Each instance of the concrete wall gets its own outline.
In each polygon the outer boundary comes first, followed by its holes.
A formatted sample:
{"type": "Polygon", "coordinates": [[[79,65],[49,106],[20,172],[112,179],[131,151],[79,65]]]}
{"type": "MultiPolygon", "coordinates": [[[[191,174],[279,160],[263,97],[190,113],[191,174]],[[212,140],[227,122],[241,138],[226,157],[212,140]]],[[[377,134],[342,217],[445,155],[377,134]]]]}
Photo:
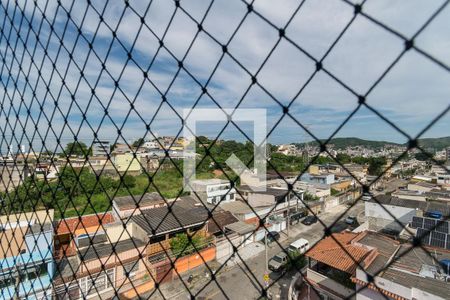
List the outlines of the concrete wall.
{"type": "Polygon", "coordinates": [[[308,268],[307,271],[307,279],[320,285],[334,292],[335,293],[344,297],[349,297],[354,294],[354,290],[347,288],[326,276],[319,273],[308,268]]]}
{"type": "Polygon", "coordinates": [[[369,228],[380,229],[386,227],[396,230],[401,229],[408,223],[411,221],[413,216],[416,216],[416,210],[411,208],[389,205],[380,205],[376,203],[368,201],[365,201],[365,214],[369,223],[369,228]],[[399,221],[402,225],[398,224],[394,219],[394,218],[399,221]]]}
{"type": "Polygon", "coordinates": [[[133,157],[134,156],[130,153],[126,153],[122,154],[116,154],[113,158],[113,162],[115,166],[119,172],[123,172],[127,171],[127,173],[130,172],[140,172],[141,170],[141,166],[138,159],[133,157]]]}
{"type": "Polygon", "coordinates": [[[240,245],[242,241],[242,237],[238,235],[228,235],[228,239],[224,238],[222,239],[218,239],[216,243],[216,258],[219,262],[223,262],[227,260],[233,253],[233,248],[232,250],[233,245],[237,247],[238,246],[240,245]]]}
{"type": "Polygon", "coordinates": [[[192,269],[202,265],[206,262],[213,261],[216,257],[216,249],[215,247],[211,247],[200,251],[197,253],[179,258],[175,263],[175,267],[176,271],[180,274],[184,273],[192,269]]]}
{"type": "Polygon", "coordinates": [[[376,291],[367,287],[359,286],[361,285],[356,285],[356,290],[363,289],[357,293],[356,296],[356,300],[379,300],[392,299],[376,291]]]}

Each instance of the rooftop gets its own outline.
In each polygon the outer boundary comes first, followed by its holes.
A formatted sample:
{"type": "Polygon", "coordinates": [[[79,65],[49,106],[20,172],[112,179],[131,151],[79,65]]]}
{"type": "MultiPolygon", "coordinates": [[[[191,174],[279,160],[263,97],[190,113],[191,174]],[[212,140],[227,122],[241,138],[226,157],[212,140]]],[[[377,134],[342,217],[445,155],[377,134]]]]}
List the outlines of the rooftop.
{"type": "Polygon", "coordinates": [[[352,240],[356,238],[359,234],[347,231],[339,233],[335,233],[328,237],[319,241],[318,243],[305,254],[306,256],[330,266],[334,268],[345,272],[351,274],[355,272],[357,265],[361,263],[371,251],[367,247],[351,244],[352,240]]]}
{"type": "Polygon", "coordinates": [[[106,212],[108,213],[103,213],[87,215],[76,217],[63,219],[59,221],[56,226],[56,235],[64,234],[73,233],[78,229],[82,229],[94,226],[98,226],[113,223],[115,220],[111,212],[106,212]]]}
{"type": "Polygon", "coordinates": [[[238,190],[242,192],[249,192],[255,194],[259,194],[272,195],[276,197],[285,197],[288,193],[289,192],[288,190],[283,188],[279,188],[267,187],[265,191],[252,191],[254,190],[250,187],[246,185],[243,185],[239,187],[238,190]]]}
{"type": "MultiPolygon", "coordinates": [[[[410,243],[406,243],[402,244],[381,234],[372,232],[363,232],[362,238],[356,238],[357,242],[377,249],[376,257],[364,266],[366,272],[374,276],[380,277],[410,289],[412,288],[419,289],[433,295],[447,298],[449,294],[449,283],[448,283],[436,276],[435,272],[439,272],[439,261],[450,258],[450,251],[440,249],[430,248],[413,247],[410,243]]],[[[369,283],[369,288],[385,293],[386,292],[391,293],[390,297],[395,298],[399,295],[394,295],[395,291],[391,289],[389,292],[373,285],[369,283]]],[[[366,283],[356,278],[352,278],[352,281],[364,286],[366,283]]]]}
{"type": "Polygon", "coordinates": [[[368,201],[374,203],[378,202],[383,205],[388,205],[405,207],[413,209],[419,209],[423,211],[437,211],[441,212],[445,216],[450,216],[450,202],[434,200],[432,201],[426,201],[411,199],[405,199],[392,196],[388,195],[380,195],[376,197],[376,202],[374,198],[368,201]]]}
{"type": "Polygon", "coordinates": [[[141,196],[134,196],[132,195],[120,197],[115,197],[113,200],[116,206],[121,210],[136,209],[137,205],[142,208],[150,206],[161,205],[166,205],[166,202],[159,193],[155,192],[151,193],[147,193],[141,196]]]}
{"type": "Polygon", "coordinates": [[[95,259],[98,259],[116,254],[141,247],[146,245],[146,243],[136,238],[131,238],[133,239],[128,239],[120,241],[116,243],[111,243],[107,242],[102,244],[96,244],[90,247],[88,247],[79,251],[78,254],[81,261],[87,261],[95,259]]]}
{"type": "Polygon", "coordinates": [[[216,233],[223,232],[225,229],[225,227],[233,223],[238,222],[238,219],[231,214],[231,212],[222,210],[218,210],[216,209],[213,213],[213,219],[215,220],[210,220],[208,223],[208,232],[213,234],[216,233]]]}
{"type": "Polygon", "coordinates": [[[210,185],[221,184],[225,184],[229,183],[229,181],[221,179],[215,178],[211,178],[213,179],[199,179],[191,181],[191,185],[210,185]]]}
{"type": "Polygon", "coordinates": [[[449,283],[439,280],[431,278],[424,277],[420,277],[404,272],[391,268],[390,268],[381,275],[382,278],[387,279],[391,281],[406,287],[419,289],[427,292],[433,295],[439,296],[445,299],[447,299],[449,295],[449,283]]]}
{"type": "Polygon", "coordinates": [[[413,182],[409,183],[412,184],[427,188],[433,188],[437,186],[438,185],[429,182],[419,181],[417,182],[413,182]]]}
{"type": "Polygon", "coordinates": [[[139,215],[132,216],[131,219],[134,222],[150,235],[158,235],[182,229],[186,229],[192,227],[203,224],[208,218],[208,211],[203,207],[198,207],[190,209],[185,209],[179,206],[175,204],[170,207],[161,207],[145,210],[139,215]]]}
{"type": "Polygon", "coordinates": [[[266,207],[251,207],[254,209],[252,210],[250,205],[244,202],[240,201],[234,201],[230,202],[220,203],[220,207],[224,210],[228,211],[234,214],[242,214],[253,213],[254,211],[258,213],[258,210],[264,210],[268,208],[266,207]]]}
{"type": "Polygon", "coordinates": [[[226,226],[228,229],[241,235],[243,235],[252,232],[256,229],[256,226],[251,224],[250,224],[240,221],[233,223],[226,226]]]}

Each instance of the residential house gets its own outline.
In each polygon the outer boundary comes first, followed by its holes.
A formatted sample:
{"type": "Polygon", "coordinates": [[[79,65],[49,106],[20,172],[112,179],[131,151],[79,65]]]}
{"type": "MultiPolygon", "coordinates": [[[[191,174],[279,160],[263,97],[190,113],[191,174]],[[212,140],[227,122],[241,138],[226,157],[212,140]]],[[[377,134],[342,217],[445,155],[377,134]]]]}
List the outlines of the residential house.
{"type": "Polygon", "coordinates": [[[359,239],[358,243],[378,253],[372,259],[367,261],[360,267],[357,268],[352,280],[356,285],[354,290],[358,291],[356,295],[356,300],[377,299],[410,299],[439,300],[448,299],[449,293],[449,282],[447,281],[448,275],[439,262],[450,259],[450,252],[434,248],[424,247],[416,247],[412,249],[413,246],[409,243],[400,244],[393,240],[378,234],[367,234],[359,239]],[[369,281],[369,276],[372,281],[369,281]]]}
{"type": "Polygon", "coordinates": [[[336,164],[314,164],[309,166],[308,171],[309,173],[313,175],[330,174],[340,174],[344,172],[345,170],[340,165],[336,164]]]}
{"type": "Polygon", "coordinates": [[[10,191],[21,185],[26,178],[30,175],[30,168],[28,164],[21,164],[14,161],[8,161],[0,161],[0,192],[10,191]]]}
{"type": "Polygon", "coordinates": [[[355,285],[351,279],[355,273],[358,264],[362,264],[365,260],[371,256],[372,250],[355,243],[359,234],[347,231],[339,233],[333,233],[332,235],[321,240],[304,255],[308,258],[308,266],[305,279],[306,287],[312,293],[319,293],[321,298],[340,299],[354,298],[355,292],[355,285]]]}
{"type": "Polygon", "coordinates": [[[76,255],[79,243],[78,240],[100,233],[104,232],[104,226],[116,222],[113,213],[108,212],[106,213],[101,213],[62,219],[55,223],[55,257],[60,259],[62,258],[76,255]]]}
{"type": "Polygon", "coordinates": [[[277,151],[275,152],[280,153],[286,155],[292,155],[290,156],[296,155],[299,153],[298,148],[293,144],[281,144],[283,145],[279,145],[277,151]]]}
{"type": "Polygon", "coordinates": [[[335,182],[335,174],[330,174],[332,173],[326,174],[320,174],[316,175],[309,173],[305,173],[301,175],[300,180],[302,181],[314,183],[325,184],[331,185],[332,184],[335,182]]]}
{"type": "MultiPolygon", "coordinates": [[[[261,207],[264,208],[269,208],[271,212],[270,215],[266,221],[271,224],[271,230],[276,231],[281,231],[287,228],[290,215],[294,214],[304,208],[303,197],[303,191],[296,191],[295,193],[284,188],[279,188],[267,187],[265,191],[254,191],[247,186],[241,186],[238,188],[239,194],[243,196],[243,201],[247,203],[250,207],[255,208],[261,207]]],[[[247,223],[254,221],[257,225],[259,222],[259,217],[256,216],[252,219],[246,219],[247,223]]]]}
{"type": "Polygon", "coordinates": [[[105,299],[117,296],[128,299],[136,297],[140,293],[151,291],[154,287],[154,268],[148,261],[147,256],[148,238],[144,231],[133,222],[124,223],[120,222],[103,225],[102,229],[88,235],[77,236],[77,246],[75,255],[61,258],[57,266],[58,273],[54,283],[55,288],[54,299],[71,299],[96,297],[105,299]]]}
{"type": "Polygon", "coordinates": [[[135,215],[141,214],[143,210],[150,209],[158,207],[166,206],[168,202],[157,192],[153,192],[151,193],[147,193],[143,195],[137,196],[130,195],[128,196],[116,197],[113,199],[112,210],[113,215],[118,219],[124,219],[129,217],[135,215]]]}
{"type": "Polygon", "coordinates": [[[147,141],[141,146],[143,147],[150,150],[159,149],[160,147],[159,143],[156,141],[147,141]]]}
{"type": "Polygon", "coordinates": [[[180,273],[203,264],[203,260],[208,261],[215,258],[215,249],[212,245],[207,231],[208,211],[203,207],[197,207],[190,209],[186,209],[180,206],[175,202],[171,207],[161,207],[145,210],[139,215],[133,215],[129,220],[144,230],[148,238],[149,242],[147,250],[148,260],[154,268],[155,272],[155,280],[159,283],[172,279],[177,274],[172,267],[171,261],[178,257],[175,269],[180,273]],[[185,234],[202,238],[203,243],[197,246],[195,258],[187,258],[188,264],[184,264],[184,258],[180,258],[184,253],[173,253],[171,249],[171,240],[179,234],[185,234]],[[197,258],[200,254],[204,259],[197,258]]]}
{"type": "Polygon", "coordinates": [[[41,179],[50,180],[55,179],[58,177],[59,169],[57,165],[53,163],[37,163],[34,170],[34,175],[37,179],[41,179]]]}
{"type": "Polygon", "coordinates": [[[412,199],[399,198],[394,196],[386,195],[380,195],[373,199],[365,202],[365,213],[367,220],[369,230],[384,231],[399,234],[411,222],[413,217],[418,216],[423,216],[426,212],[435,211],[440,211],[444,217],[450,215],[450,206],[448,203],[441,201],[424,201],[412,199]]]}
{"type": "Polygon", "coordinates": [[[236,191],[231,185],[229,181],[218,179],[208,179],[202,180],[198,179],[190,182],[192,189],[191,194],[197,195],[203,203],[211,204],[216,205],[220,203],[230,202],[235,200],[235,195],[236,191]]]}
{"type": "Polygon", "coordinates": [[[440,189],[442,190],[437,189],[433,189],[429,191],[424,193],[427,200],[434,200],[449,201],[450,203],[450,190],[440,189]]]}
{"type": "Polygon", "coordinates": [[[438,187],[436,186],[438,185],[428,182],[422,181],[418,181],[416,182],[412,182],[408,183],[407,188],[408,190],[422,192],[428,192],[438,187]]]}
{"type": "Polygon", "coordinates": [[[0,299],[12,299],[16,297],[19,299],[46,299],[51,297],[52,289],[52,280],[54,273],[53,244],[53,229],[52,225],[53,217],[53,210],[39,211],[14,215],[0,216],[0,225],[1,227],[0,238],[1,245],[3,250],[0,253],[0,267],[1,271],[0,278],[0,299]]]}
{"type": "Polygon", "coordinates": [[[312,294],[317,293],[321,296],[332,299],[388,299],[447,299],[449,288],[446,279],[447,275],[438,262],[449,259],[450,252],[432,248],[425,248],[417,247],[413,249],[410,243],[402,243],[381,234],[369,231],[357,233],[347,232],[337,233],[320,241],[306,253],[309,266],[306,272],[305,287],[312,294]]]}
{"type": "Polygon", "coordinates": [[[132,153],[129,152],[123,153],[116,152],[112,154],[112,161],[114,165],[118,172],[122,174],[133,175],[137,175],[141,174],[142,170],[142,167],[140,163],[138,158],[132,153]]]}

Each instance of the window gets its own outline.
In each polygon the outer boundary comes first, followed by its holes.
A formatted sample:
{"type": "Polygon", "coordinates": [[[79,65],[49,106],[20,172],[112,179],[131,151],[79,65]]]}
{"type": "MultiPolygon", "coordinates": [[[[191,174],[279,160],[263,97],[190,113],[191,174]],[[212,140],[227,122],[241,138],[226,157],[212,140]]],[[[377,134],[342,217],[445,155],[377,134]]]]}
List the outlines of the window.
{"type": "Polygon", "coordinates": [[[139,261],[135,261],[137,262],[131,262],[123,265],[124,271],[124,276],[131,280],[132,278],[133,280],[135,276],[138,271],[139,267],[139,261]]]}
{"type": "Polygon", "coordinates": [[[42,264],[41,265],[31,268],[32,269],[27,269],[28,276],[28,280],[32,280],[45,275],[48,274],[47,264],[42,264]]]}

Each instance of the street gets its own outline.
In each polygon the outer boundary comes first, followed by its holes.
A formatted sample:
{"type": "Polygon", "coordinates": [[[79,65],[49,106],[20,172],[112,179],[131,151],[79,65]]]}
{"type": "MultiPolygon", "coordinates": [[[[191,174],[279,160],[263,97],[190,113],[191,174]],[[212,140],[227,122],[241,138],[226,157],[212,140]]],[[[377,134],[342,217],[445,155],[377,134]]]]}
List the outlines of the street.
{"type": "MultiPolygon", "coordinates": [[[[263,277],[266,268],[265,263],[265,251],[240,264],[222,269],[216,276],[216,280],[212,280],[203,273],[199,279],[189,287],[190,291],[198,299],[255,299],[262,296],[262,291],[265,284],[263,277]]],[[[284,233],[281,234],[280,244],[285,248],[292,242],[301,237],[307,239],[312,246],[323,237],[324,227],[319,221],[311,226],[307,226],[300,223],[291,227],[289,237],[284,233]]],[[[334,208],[332,212],[323,213],[319,217],[327,226],[331,225],[340,215],[345,214],[337,223],[339,231],[346,228],[344,220],[348,215],[356,216],[360,224],[364,221],[364,206],[363,201],[359,201],[351,210],[346,212],[347,208],[344,204],[334,208]]],[[[269,282],[274,284],[269,288],[269,293],[274,299],[284,298],[281,296],[286,293],[294,272],[289,273],[282,275],[273,272],[269,274],[270,278],[269,282]]],[[[189,292],[179,283],[181,290],[173,294],[167,295],[164,292],[164,298],[175,299],[190,299],[189,292]]],[[[275,243],[268,248],[268,255],[269,259],[282,250],[277,243],[275,243]]],[[[332,232],[338,231],[332,228],[332,232]]],[[[160,293],[156,292],[155,295],[160,293]]]]}

